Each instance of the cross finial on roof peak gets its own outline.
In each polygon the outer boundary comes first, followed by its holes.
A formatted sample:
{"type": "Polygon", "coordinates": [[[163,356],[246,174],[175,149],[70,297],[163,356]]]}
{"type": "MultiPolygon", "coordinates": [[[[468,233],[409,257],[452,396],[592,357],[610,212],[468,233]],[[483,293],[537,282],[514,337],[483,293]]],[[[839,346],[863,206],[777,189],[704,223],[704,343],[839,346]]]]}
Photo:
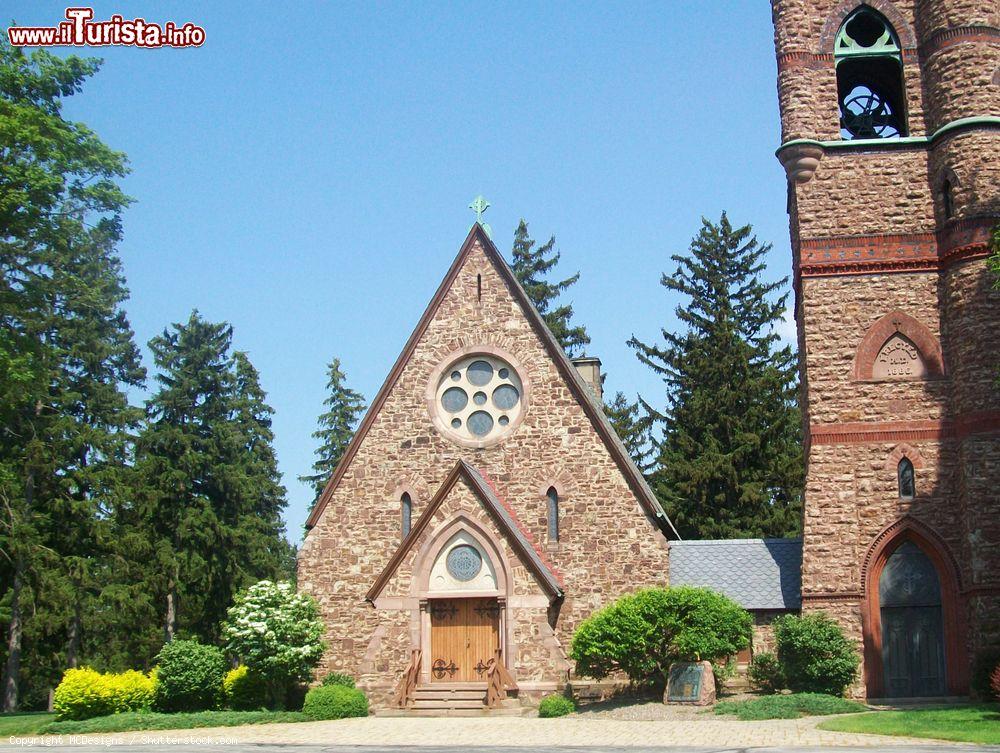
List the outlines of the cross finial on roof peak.
{"type": "Polygon", "coordinates": [[[488,237],[492,238],[492,229],[488,224],[483,222],[483,214],[492,205],[481,195],[479,195],[470,203],[469,208],[473,210],[476,214],[476,221],[484,230],[488,237]]]}

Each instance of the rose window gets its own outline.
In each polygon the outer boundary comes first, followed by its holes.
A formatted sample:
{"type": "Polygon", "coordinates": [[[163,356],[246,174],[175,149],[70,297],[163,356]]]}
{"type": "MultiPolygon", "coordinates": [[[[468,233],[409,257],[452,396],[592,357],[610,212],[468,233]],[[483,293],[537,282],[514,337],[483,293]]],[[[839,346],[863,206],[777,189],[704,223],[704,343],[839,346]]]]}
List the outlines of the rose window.
{"type": "Polygon", "coordinates": [[[493,356],[477,355],[464,358],[445,370],[437,387],[435,398],[435,412],[442,426],[457,439],[472,443],[489,442],[499,437],[515,425],[523,410],[523,385],[514,368],[501,359],[493,356]]]}

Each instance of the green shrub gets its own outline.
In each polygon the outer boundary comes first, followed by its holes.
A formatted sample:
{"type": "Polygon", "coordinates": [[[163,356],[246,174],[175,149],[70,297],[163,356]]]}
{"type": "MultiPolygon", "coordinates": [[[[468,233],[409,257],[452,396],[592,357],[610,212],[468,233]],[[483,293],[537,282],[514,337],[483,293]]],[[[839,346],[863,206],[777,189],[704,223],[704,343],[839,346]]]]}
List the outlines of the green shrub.
{"type": "Polygon", "coordinates": [[[148,711],[153,705],[155,690],[155,678],[134,670],[119,674],[102,674],[90,668],[73,668],[66,671],[61,682],[55,691],[53,704],[59,720],[81,720],[116,713],[148,711]]]}
{"type": "Polygon", "coordinates": [[[839,697],[821,694],[804,693],[788,695],[773,695],[743,700],[721,701],[714,707],[714,713],[722,715],[736,715],[741,721],[748,721],[774,719],[792,719],[804,716],[814,716],[857,713],[867,711],[867,707],[862,704],[839,697]]]}
{"type": "Polygon", "coordinates": [[[344,687],[355,688],[355,680],[349,675],[337,672],[331,672],[324,677],[321,683],[322,686],[338,685],[344,687]]]}
{"type": "Polygon", "coordinates": [[[749,645],[752,623],[749,613],[727,597],[705,588],[678,587],[666,589],[652,588],[627,595],[589,617],[580,624],[573,638],[570,655],[576,662],[576,673],[601,679],[619,670],[636,683],[665,682],[670,665],[676,661],[718,661],[735,654],[749,645]]]}
{"type": "Polygon", "coordinates": [[[859,658],[854,646],[846,637],[841,626],[825,613],[815,612],[803,616],[785,615],[777,619],[774,623],[778,657],[788,688],[796,692],[807,692],[841,696],[857,675],[859,658]]]}
{"type": "Polygon", "coordinates": [[[156,691],[156,705],[159,710],[167,712],[207,710],[217,708],[222,700],[222,684],[226,669],[226,663],[221,650],[213,646],[201,644],[196,641],[176,639],[164,645],[157,658],[158,668],[156,691]]]}
{"type": "Polygon", "coordinates": [[[339,685],[318,686],[309,690],[306,695],[302,711],[310,717],[316,720],[328,720],[352,717],[364,717],[368,715],[368,700],[362,691],[355,688],[350,688],[339,685]]]}
{"type": "Polygon", "coordinates": [[[542,718],[550,718],[563,716],[572,713],[576,711],[576,704],[572,699],[562,695],[552,694],[541,699],[538,709],[538,716],[542,718]]]}
{"type": "Polygon", "coordinates": [[[223,678],[223,692],[226,705],[231,709],[239,711],[251,711],[266,708],[268,695],[267,683],[257,674],[248,670],[244,664],[229,671],[223,678]]]}
{"type": "Polygon", "coordinates": [[[1000,693],[995,693],[991,686],[990,679],[992,672],[1000,663],[1000,647],[991,647],[979,651],[974,659],[971,681],[971,687],[975,695],[982,700],[988,701],[1000,698],[1000,693]]]}
{"type": "Polygon", "coordinates": [[[774,654],[766,652],[754,655],[748,668],[748,679],[752,688],[766,693],[773,694],[785,687],[785,681],[780,663],[774,654]]]}

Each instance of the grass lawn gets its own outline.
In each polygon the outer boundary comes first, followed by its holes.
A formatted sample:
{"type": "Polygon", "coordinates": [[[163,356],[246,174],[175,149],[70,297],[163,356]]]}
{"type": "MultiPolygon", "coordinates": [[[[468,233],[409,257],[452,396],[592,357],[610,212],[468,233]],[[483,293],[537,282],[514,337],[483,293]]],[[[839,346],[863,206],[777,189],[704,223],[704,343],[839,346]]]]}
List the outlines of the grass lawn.
{"type": "Polygon", "coordinates": [[[55,714],[43,712],[29,712],[24,713],[0,714],[0,738],[5,738],[12,735],[33,735],[38,734],[40,729],[55,720],[55,714]]]}
{"type": "Polygon", "coordinates": [[[789,719],[807,716],[856,713],[867,710],[865,706],[856,702],[833,696],[813,693],[801,693],[788,695],[770,695],[746,700],[720,701],[714,708],[715,714],[735,715],[741,720],[745,721],[775,719],[789,719]]]}
{"type": "Polygon", "coordinates": [[[822,722],[819,727],[826,730],[924,738],[984,744],[1000,744],[1000,706],[995,705],[967,705],[944,708],[930,708],[899,711],[885,711],[845,717],[822,722]]]}
{"type": "Polygon", "coordinates": [[[55,721],[55,715],[45,713],[0,715],[0,736],[21,735],[106,733],[146,730],[165,730],[236,726],[252,724],[279,723],[313,721],[310,717],[300,712],[248,711],[204,711],[206,712],[165,714],[149,712],[116,714],[79,721],[55,721]]]}

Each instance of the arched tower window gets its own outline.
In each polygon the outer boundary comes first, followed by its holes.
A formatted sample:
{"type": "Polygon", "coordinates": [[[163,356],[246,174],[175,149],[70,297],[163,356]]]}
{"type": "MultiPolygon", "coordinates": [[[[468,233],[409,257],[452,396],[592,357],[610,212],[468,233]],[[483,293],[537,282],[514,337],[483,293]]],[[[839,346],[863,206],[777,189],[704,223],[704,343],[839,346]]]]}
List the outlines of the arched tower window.
{"type": "Polygon", "coordinates": [[[546,494],[547,500],[548,541],[555,542],[559,540],[559,500],[557,490],[553,487],[549,487],[546,494]]]}
{"type": "Polygon", "coordinates": [[[900,461],[897,468],[899,496],[903,499],[913,499],[915,496],[915,473],[913,464],[908,458],[904,457],[900,461]]]}
{"type": "Polygon", "coordinates": [[[409,493],[405,492],[401,496],[401,529],[402,537],[405,538],[409,533],[411,529],[412,507],[412,500],[409,493]]]}
{"type": "Polygon", "coordinates": [[[946,178],[942,181],[941,194],[944,217],[947,220],[952,218],[954,214],[954,210],[953,187],[950,179],[946,178]]]}
{"type": "Polygon", "coordinates": [[[901,49],[897,34],[885,17],[870,7],[863,5],[847,16],[837,35],[834,48],[842,138],[848,139],[869,139],[907,136],[901,49]]]}

